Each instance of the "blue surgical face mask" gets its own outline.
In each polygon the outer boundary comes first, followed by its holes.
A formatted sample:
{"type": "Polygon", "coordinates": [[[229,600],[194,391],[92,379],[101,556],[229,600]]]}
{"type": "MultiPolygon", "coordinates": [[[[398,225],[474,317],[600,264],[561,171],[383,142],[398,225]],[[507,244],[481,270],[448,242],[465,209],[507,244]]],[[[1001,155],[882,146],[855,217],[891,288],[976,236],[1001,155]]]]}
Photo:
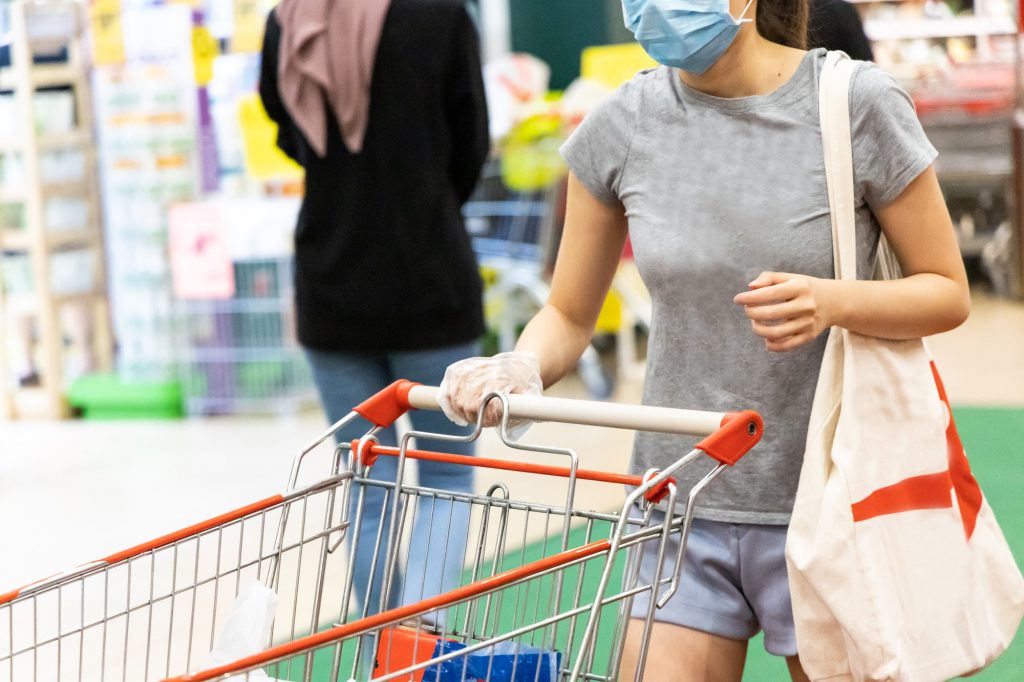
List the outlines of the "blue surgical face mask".
{"type": "Polygon", "coordinates": [[[743,18],[754,0],[749,0],[739,19],[734,19],[729,12],[729,0],[622,0],[625,23],[648,54],[657,62],[699,75],[708,70],[724,53],[733,42],[742,24],[753,20],[743,18]]]}

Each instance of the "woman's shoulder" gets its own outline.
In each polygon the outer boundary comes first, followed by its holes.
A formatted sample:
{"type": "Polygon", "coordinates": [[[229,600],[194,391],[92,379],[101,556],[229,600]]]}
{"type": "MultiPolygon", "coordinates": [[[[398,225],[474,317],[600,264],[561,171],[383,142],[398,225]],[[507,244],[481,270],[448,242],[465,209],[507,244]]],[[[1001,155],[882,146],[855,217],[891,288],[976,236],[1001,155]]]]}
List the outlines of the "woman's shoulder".
{"type": "Polygon", "coordinates": [[[910,101],[910,97],[891,74],[873,62],[856,61],[856,68],[851,78],[850,93],[851,106],[855,114],[857,110],[867,110],[899,101],[906,102],[910,101]]]}
{"type": "Polygon", "coordinates": [[[610,94],[603,104],[607,108],[637,113],[643,108],[655,104],[661,99],[671,98],[673,91],[671,85],[672,72],[670,68],[663,66],[659,66],[639,71],[631,78],[623,83],[610,94]]]}
{"type": "Polygon", "coordinates": [[[662,65],[657,65],[637,72],[634,77],[622,85],[620,89],[631,90],[637,93],[644,93],[669,95],[673,92],[672,79],[676,77],[673,70],[669,67],[662,65]]]}
{"type": "Polygon", "coordinates": [[[884,206],[902,193],[906,186],[935,160],[937,153],[929,141],[918,118],[912,98],[892,75],[874,63],[858,62],[850,84],[850,114],[855,176],[860,184],[868,204],[873,207],[884,206]]]}

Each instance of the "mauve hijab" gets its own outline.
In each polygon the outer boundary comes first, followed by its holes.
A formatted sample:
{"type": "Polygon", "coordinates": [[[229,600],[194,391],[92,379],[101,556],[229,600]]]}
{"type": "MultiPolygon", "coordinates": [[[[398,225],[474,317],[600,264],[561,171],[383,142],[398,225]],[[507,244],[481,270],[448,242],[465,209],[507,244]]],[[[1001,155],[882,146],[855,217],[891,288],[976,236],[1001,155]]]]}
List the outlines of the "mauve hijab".
{"type": "Polygon", "coordinates": [[[371,86],[376,55],[390,0],[282,0],[275,10],[281,28],[278,85],[284,105],[316,154],[322,158],[326,155],[327,139],[326,111],[328,107],[336,118],[346,147],[353,153],[361,152],[368,124],[371,86]]]}

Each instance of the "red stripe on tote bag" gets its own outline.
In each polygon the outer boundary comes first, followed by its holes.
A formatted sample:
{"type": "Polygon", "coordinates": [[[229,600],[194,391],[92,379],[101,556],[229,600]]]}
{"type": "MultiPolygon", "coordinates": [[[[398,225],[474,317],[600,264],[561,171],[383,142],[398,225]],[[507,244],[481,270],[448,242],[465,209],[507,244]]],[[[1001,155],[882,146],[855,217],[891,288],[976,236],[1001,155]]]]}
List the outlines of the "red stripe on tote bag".
{"type": "Polygon", "coordinates": [[[949,470],[939,473],[912,477],[875,491],[862,500],[852,504],[853,520],[859,522],[886,515],[918,510],[948,508],[952,506],[951,490],[955,491],[966,537],[970,539],[973,533],[983,497],[979,486],[971,471],[965,451],[955,426],[948,398],[934,362],[930,364],[940,398],[949,413],[949,423],[946,430],[949,470]]]}

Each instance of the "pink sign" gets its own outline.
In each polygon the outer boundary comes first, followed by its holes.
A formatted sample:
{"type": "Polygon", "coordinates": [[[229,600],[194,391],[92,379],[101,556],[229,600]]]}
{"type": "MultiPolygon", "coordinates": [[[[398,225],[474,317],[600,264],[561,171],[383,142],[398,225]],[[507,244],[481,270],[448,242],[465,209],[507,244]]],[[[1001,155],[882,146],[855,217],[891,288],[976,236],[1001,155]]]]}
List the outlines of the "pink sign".
{"type": "Polygon", "coordinates": [[[174,204],[169,211],[169,238],[174,294],[178,299],[193,300],[228,299],[235,295],[234,273],[230,255],[228,229],[221,217],[219,207],[214,204],[202,203],[174,204]]]}

